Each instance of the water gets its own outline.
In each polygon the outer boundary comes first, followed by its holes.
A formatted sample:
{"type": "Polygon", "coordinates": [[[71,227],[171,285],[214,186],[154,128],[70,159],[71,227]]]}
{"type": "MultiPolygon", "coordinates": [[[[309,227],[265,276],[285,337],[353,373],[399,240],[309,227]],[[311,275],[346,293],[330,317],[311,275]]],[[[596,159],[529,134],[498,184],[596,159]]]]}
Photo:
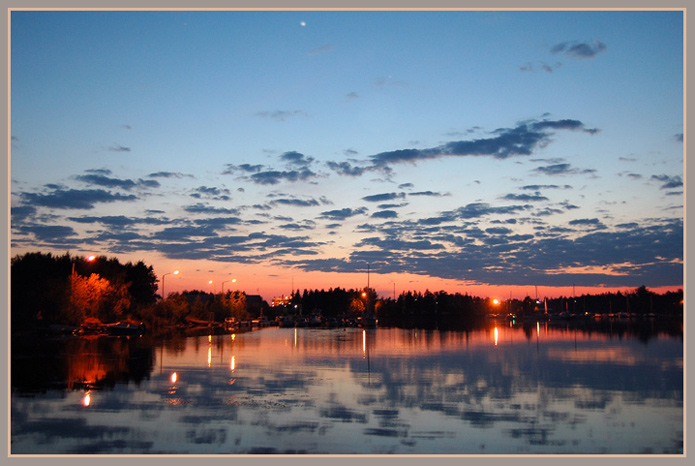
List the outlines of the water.
{"type": "Polygon", "coordinates": [[[12,340],[11,454],[21,454],[571,454],[683,454],[683,338],[662,333],[594,331],[550,327],[543,323],[521,329],[501,323],[468,333],[394,329],[266,329],[235,335],[200,335],[157,342],[149,339],[73,338],[42,343],[12,340]]]}

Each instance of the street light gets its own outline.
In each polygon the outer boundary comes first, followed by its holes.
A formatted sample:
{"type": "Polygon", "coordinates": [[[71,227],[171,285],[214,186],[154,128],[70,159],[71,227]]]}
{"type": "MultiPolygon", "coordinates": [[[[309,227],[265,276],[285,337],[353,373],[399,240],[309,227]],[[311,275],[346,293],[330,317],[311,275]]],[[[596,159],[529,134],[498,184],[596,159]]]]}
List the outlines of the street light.
{"type": "Polygon", "coordinates": [[[223,295],[224,293],[224,284],[230,282],[234,283],[238,280],[235,278],[230,280],[224,281],[222,282],[221,287],[221,291],[223,295]]]}
{"type": "Polygon", "coordinates": [[[164,284],[165,276],[171,274],[177,275],[179,274],[179,270],[175,270],[175,271],[167,273],[166,272],[163,276],[162,274],[162,297],[163,301],[165,299],[164,290],[164,284]]]}
{"type": "MultiPolygon", "coordinates": [[[[91,255],[86,258],[87,263],[88,262],[91,262],[95,260],[96,258],[96,256],[95,255],[91,255]]],[[[72,274],[75,274],[75,263],[77,263],[73,261],[72,266],[72,274]]]]}

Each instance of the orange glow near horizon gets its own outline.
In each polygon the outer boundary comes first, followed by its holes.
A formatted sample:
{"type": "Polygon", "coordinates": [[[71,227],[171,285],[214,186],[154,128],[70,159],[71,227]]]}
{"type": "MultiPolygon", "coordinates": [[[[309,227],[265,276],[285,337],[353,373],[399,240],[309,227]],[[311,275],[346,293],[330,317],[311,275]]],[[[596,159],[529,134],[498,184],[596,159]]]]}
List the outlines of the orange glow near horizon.
{"type": "MultiPolygon", "coordinates": [[[[167,294],[198,290],[209,290],[211,273],[215,276],[234,276],[240,285],[236,291],[242,291],[249,295],[259,295],[269,303],[273,297],[286,296],[292,291],[313,290],[336,288],[362,290],[367,284],[366,273],[349,273],[308,271],[278,267],[269,268],[267,264],[222,263],[208,260],[172,260],[155,253],[146,260],[138,253],[119,255],[118,259],[124,263],[142,261],[151,266],[159,279],[170,270],[174,270],[166,279],[167,294]]],[[[518,285],[494,285],[470,281],[449,279],[406,273],[396,273],[380,274],[378,270],[372,269],[370,287],[382,298],[393,298],[395,287],[397,296],[405,292],[424,292],[428,290],[442,290],[452,294],[458,293],[483,298],[503,296],[522,301],[525,297],[536,298],[536,284],[518,285]]],[[[632,292],[643,283],[637,283],[632,287],[622,286],[544,286],[541,282],[537,287],[538,299],[602,294],[612,292],[632,292]]],[[[654,287],[644,284],[650,291],[660,294],[682,290],[684,285],[654,287]]],[[[98,250],[98,254],[110,254],[98,250]]],[[[582,277],[584,273],[578,273],[576,277],[582,277]]],[[[58,254],[62,251],[49,251],[58,254]]]]}

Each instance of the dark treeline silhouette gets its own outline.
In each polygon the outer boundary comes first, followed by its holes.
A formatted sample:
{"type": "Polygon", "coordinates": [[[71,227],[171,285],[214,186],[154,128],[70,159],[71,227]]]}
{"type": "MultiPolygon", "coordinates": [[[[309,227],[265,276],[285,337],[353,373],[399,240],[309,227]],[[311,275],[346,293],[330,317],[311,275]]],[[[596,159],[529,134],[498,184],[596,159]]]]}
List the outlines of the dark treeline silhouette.
{"type": "Polygon", "coordinates": [[[90,259],[66,254],[61,256],[39,253],[28,253],[11,260],[11,323],[13,331],[23,331],[56,324],[78,326],[91,322],[133,321],[146,323],[147,328],[158,330],[206,322],[223,322],[228,318],[243,321],[264,317],[271,321],[279,316],[302,316],[318,315],[328,318],[354,318],[367,314],[375,315],[380,326],[433,329],[464,329],[478,325],[491,315],[512,316],[520,320],[556,316],[568,319],[597,315],[666,316],[683,319],[683,290],[658,295],[642,286],[629,293],[609,293],[547,299],[513,299],[500,301],[457,293],[407,291],[396,298],[379,298],[373,288],[294,291],[289,296],[270,306],[258,296],[236,291],[214,294],[195,290],[173,293],[162,299],[157,293],[157,279],[152,267],[141,262],[121,264],[117,259],[101,256],[90,259]]]}
{"type": "Polygon", "coordinates": [[[146,266],[143,262],[122,264],[115,258],[110,259],[104,256],[95,257],[91,260],[67,254],[61,256],[39,253],[28,253],[13,258],[11,262],[11,322],[13,330],[22,329],[40,324],[55,324],[78,325],[90,318],[96,318],[107,322],[129,318],[142,320],[156,302],[157,279],[151,266],[146,266]]]}

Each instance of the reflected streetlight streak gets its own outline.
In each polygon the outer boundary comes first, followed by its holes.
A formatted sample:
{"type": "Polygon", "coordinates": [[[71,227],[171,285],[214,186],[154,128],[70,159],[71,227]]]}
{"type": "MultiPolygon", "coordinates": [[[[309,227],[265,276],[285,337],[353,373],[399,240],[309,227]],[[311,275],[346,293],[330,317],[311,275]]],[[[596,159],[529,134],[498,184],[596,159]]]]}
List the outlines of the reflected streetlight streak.
{"type": "Polygon", "coordinates": [[[235,356],[232,356],[231,359],[230,366],[230,370],[233,371],[235,370],[235,356]]]}
{"type": "Polygon", "coordinates": [[[88,391],[83,398],[82,401],[82,405],[85,407],[89,407],[91,403],[91,395],[88,391]]]}
{"type": "Polygon", "coordinates": [[[496,346],[498,345],[499,333],[498,329],[496,326],[494,329],[494,345],[496,346]]]}
{"type": "Polygon", "coordinates": [[[366,355],[366,330],[363,330],[363,335],[362,333],[363,339],[363,356],[366,355]]]}
{"type": "Polygon", "coordinates": [[[176,383],[178,377],[176,372],[173,372],[170,377],[171,383],[174,384],[176,383]]]}

